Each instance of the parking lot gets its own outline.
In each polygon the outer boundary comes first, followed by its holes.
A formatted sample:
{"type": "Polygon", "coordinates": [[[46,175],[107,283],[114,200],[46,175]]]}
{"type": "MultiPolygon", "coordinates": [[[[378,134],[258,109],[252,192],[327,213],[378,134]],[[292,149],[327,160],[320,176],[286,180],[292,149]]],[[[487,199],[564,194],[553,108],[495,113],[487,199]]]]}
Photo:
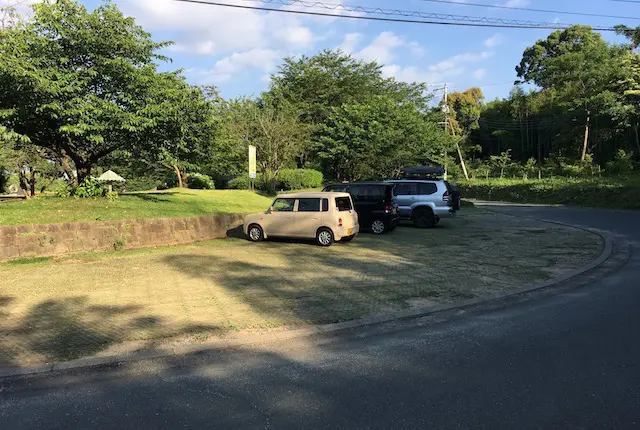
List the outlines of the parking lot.
{"type": "Polygon", "coordinates": [[[457,219],[443,221],[435,229],[420,229],[404,225],[387,235],[362,234],[349,244],[337,244],[329,248],[293,241],[272,241],[253,243],[240,239],[220,240],[186,246],[134,251],[76,255],[55,260],[25,264],[0,264],[2,291],[0,299],[0,365],[34,363],[69,359],[112,350],[129,341],[143,342],[141,347],[151,347],[159,344],[200,342],[209,338],[311,324],[337,322],[404,308],[451,302],[519,286],[525,283],[547,279],[592,260],[602,250],[599,236],[560,226],[484,212],[477,210],[463,210],[457,219]]]}

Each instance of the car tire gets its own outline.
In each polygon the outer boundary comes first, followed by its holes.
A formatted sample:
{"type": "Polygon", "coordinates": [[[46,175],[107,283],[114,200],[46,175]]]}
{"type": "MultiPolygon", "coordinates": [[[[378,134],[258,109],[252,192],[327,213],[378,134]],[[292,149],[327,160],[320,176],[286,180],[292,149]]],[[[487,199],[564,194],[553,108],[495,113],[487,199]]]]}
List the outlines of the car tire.
{"type": "Polygon", "coordinates": [[[351,242],[355,237],[355,235],[350,235],[352,236],[349,236],[342,238],[340,242],[345,243],[351,242]]]}
{"type": "Polygon", "coordinates": [[[260,226],[256,224],[253,224],[249,226],[248,231],[247,229],[249,239],[253,242],[259,242],[263,240],[264,240],[264,234],[263,230],[260,226]]]}
{"type": "Polygon", "coordinates": [[[387,226],[385,222],[381,220],[374,220],[372,223],[371,228],[372,232],[377,235],[380,235],[384,234],[387,230],[387,226]]]}
{"type": "Polygon", "coordinates": [[[332,245],[334,242],[334,236],[331,230],[327,228],[320,228],[317,232],[316,236],[316,240],[319,245],[324,247],[328,247],[332,245]]]}
{"type": "Polygon", "coordinates": [[[434,227],[436,223],[434,214],[432,210],[428,208],[414,210],[412,216],[414,225],[419,228],[430,228],[434,227]]]}

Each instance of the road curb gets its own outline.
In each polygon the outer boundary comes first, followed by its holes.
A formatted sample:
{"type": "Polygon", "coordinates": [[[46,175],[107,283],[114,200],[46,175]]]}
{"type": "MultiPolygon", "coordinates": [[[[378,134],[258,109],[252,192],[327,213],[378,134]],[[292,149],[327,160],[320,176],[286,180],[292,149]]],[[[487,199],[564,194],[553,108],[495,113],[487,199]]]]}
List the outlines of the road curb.
{"type": "Polygon", "coordinates": [[[591,270],[603,264],[611,257],[613,250],[613,240],[611,236],[596,230],[560,222],[529,217],[524,217],[487,210],[502,215],[532,219],[543,222],[581,230],[601,237],[604,242],[603,250],[597,258],[584,266],[567,272],[553,279],[540,283],[526,285],[517,289],[449,304],[418,308],[344,322],[307,327],[299,329],[238,338],[211,341],[204,344],[190,345],[166,349],[145,350],[122,355],[82,358],[65,362],[26,367],[0,369],[0,378],[30,376],[86,368],[112,366],[130,362],[214,351],[312,336],[316,335],[336,333],[347,330],[390,322],[424,317],[455,310],[460,310],[552,287],[591,270]]]}

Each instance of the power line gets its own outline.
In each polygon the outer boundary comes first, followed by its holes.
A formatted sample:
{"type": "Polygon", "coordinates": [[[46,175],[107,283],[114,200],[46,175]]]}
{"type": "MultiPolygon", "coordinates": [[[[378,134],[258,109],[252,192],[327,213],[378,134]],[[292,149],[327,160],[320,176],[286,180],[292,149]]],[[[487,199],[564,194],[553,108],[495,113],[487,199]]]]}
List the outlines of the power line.
{"type": "Polygon", "coordinates": [[[640,4],[640,1],[636,0],[610,0],[612,1],[628,3],[633,3],[640,4]]]}
{"type": "Polygon", "coordinates": [[[463,15],[459,15],[416,11],[412,11],[397,9],[388,9],[377,7],[373,7],[327,3],[319,1],[301,0],[242,0],[240,1],[258,2],[270,4],[273,3],[285,6],[299,6],[307,8],[317,8],[350,12],[390,16],[415,17],[426,19],[448,20],[474,22],[507,25],[521,25],[541,27],[546,26],[557,26],[560,28],[566,28],[572,26],[570,24],[533,21],[529,20],[524,21],[514,19],[498,18],[478,17],[463,15]]]}
{"type": "MultiPolygon", "coordinates": [[[[488,8],[512,10],[559,14],[579,16],[585,16],[605,18],[640,20],[640,17],[634,17],[611,15],[598,14],[582,12],[563,11],[544,9],[540,9],[499,5],[483,4],[473,3],[462,3],[450,0],[421,0],[426,2],[446,4],[452,4],[462,6],[467,6],[488,8]]],[[[626,1],[636,3],[640,3],[640,1],[620,0],[612,0],[615,1],[626,1]]]]}
{"type": "MultiPolygon", "coordinates": [[[[475,21],[472,17],[464,17],[453,15],[441,15],[441,18],[436,16],[441,14],[430,14],[435,19],[450,20],[448,21],[439,21],[408,19],[377,17],[357,15],[347,15],[331,13],[285,9],[271,7],[240,5],[201,0],[172,0],[180,2],[232,8],[239,9],[265,11],[302,15],[375,21],[419,24],[442,25],[472,27],[499,28],[530,29],[547,29],[551,30],[566,29],[568,25],[564,25],[544,23],[543,25],[523,24],[512,24],[489,23],[489,18],[476,18],[484,22],[475,21]]],[[[615,29],[610,27],[593,27],[593,30],[600,31],[615,32],[615,29]]],[[[250,0],[253,1],[260,1],[264,3],[270,3],[277,0],[250,0]]],[[[285,1],[279,1],[280,4],[286,5],[285,1]]]]}

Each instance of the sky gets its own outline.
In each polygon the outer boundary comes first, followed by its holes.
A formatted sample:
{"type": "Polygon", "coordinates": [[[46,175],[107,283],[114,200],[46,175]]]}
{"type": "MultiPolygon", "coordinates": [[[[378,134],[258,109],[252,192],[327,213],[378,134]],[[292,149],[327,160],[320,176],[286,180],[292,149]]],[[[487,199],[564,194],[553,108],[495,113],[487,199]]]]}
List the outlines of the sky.
{"type": "MultiPolygon", "coordinates": [[[[269,77],[286,56],[314,55],[324,49],[341,49],[357,58],[382,64],[384,75],[404,81],[426,82],[434,87],[447,81],[453,92],[475,86],[481,87],[487,100],[507,96],[516,77],[515,70],[525,48],[548,35],[552,30],[480,28],[367,21],[332,17],[318,17],[236,9],[178,2],[173,0],[113,0],[124,13],[133,17],[158,41],[170,40],[176,43],[163,52],[174,61],[161,67],[166,70],[182,68],[189,83],[216,85],[224,97],[256,96],[268,88],[269,77]]],[[[609,0],[454,0],[457,5],[420,0],[327,0],[326,4],[341,4],[482,17],[580,24],[605,27],[622,24],[634,27],[640,25],[640,4],[609,0]],[[627,19],[582,16],[487,8],[468,5],[471,3],[623,16],[627,19]]],[[[220,2],[265,7],[263,2],[252,0],[216,0],[220,2]]],[[[605,32],[604,38],[613,42],[623,42],[624,38],[605,32]]],[[[99,4],[99,0],[82,0],[90,9],[99,4]]],[[[276,0],[269,7],[282,7],[276,0]]]]}

